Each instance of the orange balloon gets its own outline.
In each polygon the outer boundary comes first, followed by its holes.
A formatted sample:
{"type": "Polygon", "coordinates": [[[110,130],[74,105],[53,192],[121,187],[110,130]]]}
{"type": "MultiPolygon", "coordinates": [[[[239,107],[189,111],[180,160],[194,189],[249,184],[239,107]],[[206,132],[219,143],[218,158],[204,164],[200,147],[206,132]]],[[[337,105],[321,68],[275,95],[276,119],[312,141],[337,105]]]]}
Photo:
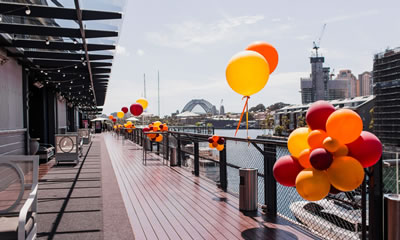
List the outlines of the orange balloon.
{"type": "Polygon", "coordinates": [[[213,142],[212,144],[215,149],[218,145],[218,143],[217,142],[213,142]]]}
{"type": "Polygon", "coordinates": [[[297,175],[296,180],[296,189],[300,196],[305,199],[309,201],[317,201],[322,199],[327,196],[330,190],[330,184],[328,176],[325,171],[321,171],[309,168],[303,170],[297,175]]]}
{"type": "Polygon", "coordinates": [[[218,151],[222,151],[224,149],[224,145],[222,144],[221,144],[216,147],[218,151]]]}
{"type": "Polygon", "coordinates": [[[310,147],[307,142],[308,135],[310,131],[310,129],[305,127],[301,127],[296,129],[289,135],[288,142],[288,149],[292,156],[296,158],[299,158],[301,152],[305,149],[309,149],[310,147]]]}
{"type": "Polygon", "coordinates": [[[347,146],[345,145],[340,145],[338,149],[334,152],[333,151],[333,156],[336,157],[344,156],[348,155],[349,151],[347,146]]]}
{"type": "Polygon", "coordinates": [[[163,140],[163,136],[161,134],[157,137],[156,137],[155,141],[157,142],[161,142],[163,140]]]}
{"type": "Polygon", "coordinates": [[[326,137],[328,137],[327,133],[325,131],[318,129],[316,130],[314,130],[309,133],[307,140],[308,143],[311,148],[311,149],[322,148],[323,146],[323,142],[326,137]]]}
{"type": "Polygon", "coordinates": [[[332,153],[338,150],[341,144],[337,140],[332,138],[333,137],[328,137],[324,139],[323,143],[323,147],[328,151],[332,153]]]}
{"type": "Polygon", "coordinates": [[[152,133],[148,134],[147,134],[150,139],[156,138],[156,134],[152,133]]]}
{"type": "Polygon", "coordinates": [[[312,168],[312,166],[310,162],[309,155],[310,157],[311,150],[309,149],[304,149],[300,154],[300,155],[298,159],[299,164],[304,168],[312,168]]]}
{"type": "Polygon", "coordinates": [[[278,53],[277,51],[272,45],[265,42],[253,42],[255,43],[251,43],[246,49],[247,50],[258,52],[260,54],[265,58],[269,65],[270,71],[271,74],[276,68],[278,64],[279,56],[278,58],[278,53]]]}
{"type": "Polygon", "coordinates": [[[352,142],[356,140],[360,135],[363,129],[363,125],[361,117],[355,112],[351,110],[347,109],[340,109],[332,113],[327,120],[326,124],[326,128],[327,134],[331,137],[336,139],[343,144],[347,144],[352,142]]]}
{"type": "Polygon", "coordinates": [[[213,143],[209,143],[209,147],[211,148],[215,148],[213,145],[213,143]]]}
{"type": "Polygon", "coordinates": [[[355,189],[361,185],[363,181],[364,177],[364,170],[360,162],[354,158],[347,156],[343,156],[335,158],[334,159],[330,167],[326,171],[328,175],[330,181],[333,186],[337,189],[343,191],[351,191],[355,189]]]}
{"type": "Polygon", "coordinates": [[[110,121],[111,120],[114,118],[111,114],[109,117],[110,121]]]}

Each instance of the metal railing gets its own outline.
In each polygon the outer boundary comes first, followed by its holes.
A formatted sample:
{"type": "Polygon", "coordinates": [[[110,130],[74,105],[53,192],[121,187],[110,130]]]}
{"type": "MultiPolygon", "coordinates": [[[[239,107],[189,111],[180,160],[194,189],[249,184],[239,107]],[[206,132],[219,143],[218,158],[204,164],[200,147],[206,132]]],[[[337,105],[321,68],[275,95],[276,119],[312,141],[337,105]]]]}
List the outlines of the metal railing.
{"type": "MultiPolygon", "coordinates": [[[[239,168],[249,167],[258,169],[258,201],[264,211],[271,216],[280,216],[308,231],[325,239],[379,239],[382,235],[383,229],[382,220],[383,216],[382,207],[383,202],[382,173],[386,173],[387,163],[380,162],[373,167],[365,170],[364,184],[354,191],[336,194],[330,194],[325,199],[315,202],[309,202],[302,199],[297,193],[295,188],[285,187],[276,182],[273,173],[274,162],[282,156],[288,155],[287,142],[281,139],[249,139],[229,137],[225,137],[225,149],[219,152],[208,147],[208,139],[210,135],[191,133],[180,131],[170,131],[163,134],[163,141],[159,143],[152,142],[149,150],[162,157],[163,163],[171,160],[171,149],[176,152],[176,166],[192,172],[195,176],[199,176],[214,182],[223,190],[236,195],[239,191],[239,168]]],[[[125,133],[126,137],[139,145],[143,146],[146,136],[141,129],[136,129],[131,133],[125,133]]]]}

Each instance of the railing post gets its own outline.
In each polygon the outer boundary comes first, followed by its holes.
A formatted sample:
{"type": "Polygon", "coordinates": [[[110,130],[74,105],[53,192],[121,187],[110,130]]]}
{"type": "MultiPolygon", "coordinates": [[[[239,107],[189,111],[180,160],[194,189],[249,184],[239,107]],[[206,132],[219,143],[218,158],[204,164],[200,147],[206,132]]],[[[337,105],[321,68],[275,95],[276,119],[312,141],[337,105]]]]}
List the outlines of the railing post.
{"type": "Polygon", "coordinates": [[[168,161],[169,161],[169,150],[170,152],[169,145],[169,133],[167,132],[165,136],[166,138],[165,143],[166,145],[164,146],[165,150],[165,154],[164,158],[168,161]]]}
{"type": "Polygon", "coordinates": [[[178,133],[177,137],[178,135],[177,140],[177,164],[180,168],[181,166],[182,160],[181,145],[180,135],[178,133]]]}
{"type": "Polygon", "coordinates": [[[223,191],[227,191],[228,180],[227,179],[227,167],[226,162],[227,164],[226,157],[226,143],[223,150],[219,152],[219,167],[220,173],[219,171],[220,181],[220,187],[223,191]]]}
{"type": "Polygon", "coordinates": [[[199,166],[200,168],[199,159],[199,143],[196,139],[194,142],[194,172],[195,176],[199,176],[199,166]]]}
{"type": "Polygon", "coordinates": [[[273,175],[273,167],[276,161],[276,145],[274,144],[264,144],[264,180],[264,197],[265,205],[267,206],[266,211],[269,215],[274,216],[278,215],[277,214],[277,184],[275,179],[273,175]]]}
{"type": "Polygon", "coordinates": [[[160,143],[158,142],[156,143],[157,151],[157,155],[160,155],[160,143]]]}
{"type": "Polygon", "coordinates": [[[369,185],[369,195],[368,193],[369,201],[369,222],[368,235],[369,235],[368,239],[382,239],[383,233],[383,194],[382,190],[383,186],[382,181],[382,165],[383,159],[381,158],[374,166],[369,168],[370,172],[369,185]]]}

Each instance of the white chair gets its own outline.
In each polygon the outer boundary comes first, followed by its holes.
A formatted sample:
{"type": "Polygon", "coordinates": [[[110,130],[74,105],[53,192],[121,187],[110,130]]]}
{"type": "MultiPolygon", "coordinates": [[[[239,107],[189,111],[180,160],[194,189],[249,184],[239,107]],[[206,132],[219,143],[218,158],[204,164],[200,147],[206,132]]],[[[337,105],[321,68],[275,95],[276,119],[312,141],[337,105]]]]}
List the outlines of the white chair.
{"type": "Polygon", "coordinates": [[[29,239],[27,240],[36,239],[37,229],[37,202],[38,180],[38,176],[39,156],[29,156],[22,155],[18,156],[1,156],[0,159],[0,239],[3,240],[15,239],[22,240],[29,239]]]}

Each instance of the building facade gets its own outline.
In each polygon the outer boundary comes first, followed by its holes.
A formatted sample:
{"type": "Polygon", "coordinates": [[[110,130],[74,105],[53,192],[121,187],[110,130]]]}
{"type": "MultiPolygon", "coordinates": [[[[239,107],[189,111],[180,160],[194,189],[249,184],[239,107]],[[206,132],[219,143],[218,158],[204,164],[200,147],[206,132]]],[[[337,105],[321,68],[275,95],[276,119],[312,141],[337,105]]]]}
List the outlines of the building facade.
{"type": "Polygon", "coordinates": [[[346,98],[348,95],[348,83],[347,79],[338,79],[332,80],[329,67],[323,67],[324,57],[310,57],[311,69],[311,73],[309,78],[301,78],[300,81],[301,92],[302,100],[302,104],[306,104],[314,102],[320,100],[330,100],[346,98]]]}
{"type": "Polygon", "coordinates": [[[365,96],[374,94],[373,93],[373,84],[372,72],[370,72],[366,71],[361,74],[358,75],[359,84],[360,88],[360,96],[365,96]]]}
{"type": "Polygon", "coordinates": [[[373,113],[374,121],[373,128],[374,132],[381,141],[386,151],[400,151],[400,72],[400,47],[374,55],[373,76],[373,80],[374,86],[373,90],[376,97],[374,108],[374,115],[373,113]]]}
{"type": "Polygon", "coordinates": [[[347,98],[351,98],[355,97],[360,96],[360,87],[358,79],[352,74],[351,70],[345,69],[347,70],[340,70],[335,80],[344,81],[347,83],[347,90],[345,96],[347,98]]]}

